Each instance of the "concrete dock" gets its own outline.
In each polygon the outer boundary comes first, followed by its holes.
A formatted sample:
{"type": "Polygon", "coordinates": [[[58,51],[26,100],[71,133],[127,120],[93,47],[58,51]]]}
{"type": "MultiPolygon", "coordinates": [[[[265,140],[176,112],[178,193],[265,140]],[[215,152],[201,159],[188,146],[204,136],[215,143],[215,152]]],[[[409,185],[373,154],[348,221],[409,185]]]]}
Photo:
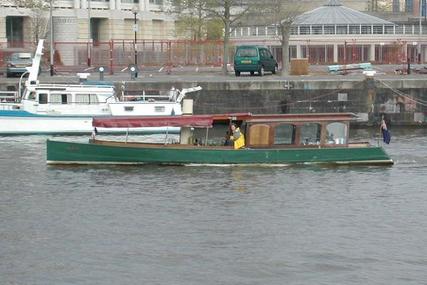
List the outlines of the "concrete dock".
{"type": "MultiPolygon", "coordinates": [[[[395,66],[382,66],[373,78],[368,78],[359,71],[350,73],[345,75],[329,74],[319,67],[308,75],[302,76],[282,76],[268,74],[262,77],[245,75],[236,78],[231,72],[227,75],[223,75],[218,67],[176,69],[170,74],[154,69],[148,69],[140,73],[137,79],[132,80],[129,74],[125,72],[112,75],[105,74],[104,80],[115,83],[117,92],[121,91],[123,86],[125,90],[136,92],[159,90],[166,91],[173,87],[178,89],[199,85],[204,89],[187,97],[194,99],[194,112],[199,114],[208,113],[237,112],[271,113],[334,112],[344,111],[361,114],[367,124],[373,124],[378,118],[379,114],[386,113],[395,124],[408,125],[422,125],[426,123],[425,115],[427,111],[427,75],[414,73],[407,75],[394,74],[395,66]]],[[[47,83],[79,83],[78,77],[74,74],[67,74],[51,76],[45,72],[40,75],[40,82],[47,83]]],[[[0,79],[0,91],[17,90],[19,78],[4,78],[0,79]]],[[[89,80],[98,80],[100,76],[96,73],[92,73],[89,80]]]]}

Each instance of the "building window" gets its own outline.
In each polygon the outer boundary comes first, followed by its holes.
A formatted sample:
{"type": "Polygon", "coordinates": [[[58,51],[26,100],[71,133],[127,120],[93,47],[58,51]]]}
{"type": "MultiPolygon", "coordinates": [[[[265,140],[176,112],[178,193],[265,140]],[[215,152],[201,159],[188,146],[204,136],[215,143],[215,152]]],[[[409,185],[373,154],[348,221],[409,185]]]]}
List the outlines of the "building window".
{"type": "Polygon", "coordinates": [[[404,34],[411,34],[413,33],[412,29],[412,25],[410,24],[404,24],[404,34]]]}
{"type": "Polygon", "coordinates": [[[353,25],[349,26],[349,33],[352,34],[360,34],[360,25],[353,25]]]}
{"type": "Polygon", "coordinates": [[[385,26],[384,29],[385,27],[384,33],[387,34],[394,34],[394,26],[385,26]]]}
{"type": "Polygon", "coordinates": [[[325,25],[324,28],[324,34],[335,34],[335,26],[331,25],[325,25]]]}
{"type": "Polygon", "coordinates": [[[310,33],[310,26],[300,26],[299,29],[300,30],[299,34],[302,35],[309,35],[310,33]]]}
{"type": "Polygon", "coordinates": [[[413,0],[406,0],[405,3],[405,11],[408,13],[412,13],[413,11],[413,0]]]}
{"type": "Polygon", "coordinates": [[[247,27],[242,27],[242,36],[249,36],[250,34],[249,28],[247,27]]]}
{"type": "Polygon", "coordinates": [[[371,26],[366,25],[362,25],[361,29],[361,33],[364,34],[370,34],[372,33],[371,28],[371,26]]]}
{"type": "Polygon", "coordinates": [[[396,34],[403,34],[404,32],[404,27],[399,25],[400,26],[396,26],[395,31],[396,34]]]}
{"type": "Polygon", "coordinates": [[[298,29],[297,27],[291,27],[290,33],[292,34],[290,35],[297,35],[298,29]]]}
{"type": "Polygon", "coordinates": [[[149,0],[149,2],[150,4],[161,5],[163,4],[163,0],[149,0]]]}
{"type": "Polygon", "coordinates": [[[338,24],[336,33],[339,34],[347,34],[347,26],[345,25],[339,25],[338,24]]]}
{"type": "Polygon", "coordinates": [[[373,34],[381,34],[385,33],[383,31],[383,26],[375,25],[373,27],[373,34]]]}
{"type": "Polygon", "coordinates": [[[312,34],[313,34],[317,35],[322,34],[322,26],[321,26],[315,25],[317,26],[312,26],[312,34]]]}
{"type": "Polygon", "coordinates": [[[257,34],[257,27],[253,26],[251,27],[250,28],[251,32],[249,33],[253,36],[256,36],[257,34]]]}
{"type": "Polygon", "coordinates": [[[276,35],[277,30],[276,26],[270,26],[268,27],[267,28],[267,34],[270,35],[276,35]]]}

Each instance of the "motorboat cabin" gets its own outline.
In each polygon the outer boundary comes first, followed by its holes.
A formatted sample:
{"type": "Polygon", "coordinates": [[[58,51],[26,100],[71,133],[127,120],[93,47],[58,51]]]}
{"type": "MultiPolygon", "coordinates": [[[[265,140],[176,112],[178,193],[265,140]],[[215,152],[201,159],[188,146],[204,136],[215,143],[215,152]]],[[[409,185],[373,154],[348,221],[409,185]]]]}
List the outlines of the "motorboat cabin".
{"type": "Polygon", "coordinates": [[[338,145],[343,146],[348,144],[350,121],[354,119],[354,115],[349,113],[343,114],[327,113],[329,114],[300,114],[278,115],[271,116],[269,115],[254,115],[246,120],[246,127],[245,125],[247,146],[248,147],[256,148],[263,147],[277,148],[282,147],[332,147],[338,145]]]}

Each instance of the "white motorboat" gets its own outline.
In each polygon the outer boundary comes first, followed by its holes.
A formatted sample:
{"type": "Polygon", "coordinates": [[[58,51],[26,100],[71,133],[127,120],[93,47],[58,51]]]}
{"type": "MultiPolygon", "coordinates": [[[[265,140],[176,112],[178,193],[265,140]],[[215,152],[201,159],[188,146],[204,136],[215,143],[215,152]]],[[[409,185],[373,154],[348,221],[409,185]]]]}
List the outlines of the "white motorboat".
{"type": "MultiPolygon", "coordinates": [[[[84,134],[93,132],[92,117],[113,116],[153,116],[178,115],[182,114],[181,102],[187,93],[201,90],[200,86],[178,90],[171,90],[165,95],[148,95],[144,93],[132,96],[132,101],[126,100],[128,96],[116,96],[114,85],[103,82],[97,82],[91,83],[87,81],[80,84],[40,84],[37,78],[43,46],[43,39],[38,44],[37,50],[33,59],[33,63],[29,69],[29,76],[20,102],[14,103],[6,102],[0,103],[0,135],[54,134],[84,134]]],[[[179,128],[169,127],[159,128],[139,128],[131,131],[140,133],[173,132],[179,132],[179,128]]],[[[98,128],[97,132],[119,133],[126,132],[128,129],[118,128],[108,129],[98,128]]]]}

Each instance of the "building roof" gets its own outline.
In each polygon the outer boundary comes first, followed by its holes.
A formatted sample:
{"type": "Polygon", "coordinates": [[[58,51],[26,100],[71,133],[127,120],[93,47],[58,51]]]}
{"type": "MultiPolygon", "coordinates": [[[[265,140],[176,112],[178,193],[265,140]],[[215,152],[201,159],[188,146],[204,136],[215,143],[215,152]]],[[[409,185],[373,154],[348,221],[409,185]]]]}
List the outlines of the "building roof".
{"type": "Polygon", "coordinates": [[[368,25],[372,24],[377,25],[393,25],[393,23],[374,16],[369,15],[353,9],[344,6],[337,0],[329,0],[328,3],[323,6],[310,11],[304,13],[297,17],[294,22],[294,25],[348,25],[346,24],[357,25],[359,24],[368,25]]]}

